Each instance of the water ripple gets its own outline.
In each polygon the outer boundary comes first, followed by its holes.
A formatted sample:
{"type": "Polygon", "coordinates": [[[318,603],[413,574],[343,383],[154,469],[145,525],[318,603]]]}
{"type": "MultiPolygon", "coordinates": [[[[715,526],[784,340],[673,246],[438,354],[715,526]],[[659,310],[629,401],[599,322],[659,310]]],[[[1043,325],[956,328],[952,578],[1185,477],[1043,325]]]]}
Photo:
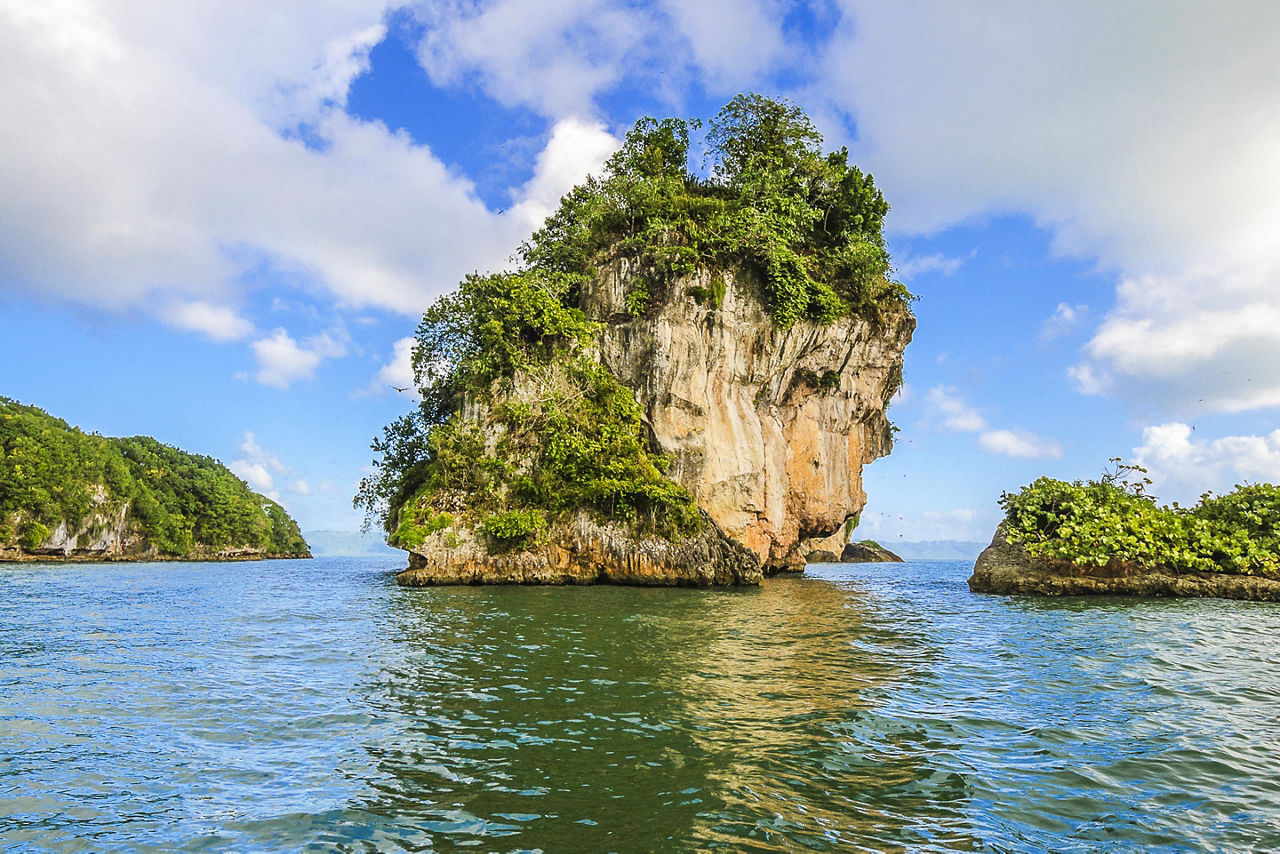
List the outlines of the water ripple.
{"type": "Polygon", "coordinates": [[[391,584],[388,562],[329,559],[237,565],[19,567],[0,570],[0,848],[29,851],[423,851],[475,846],[483,850],[1018,851],[1270,850],[1280,843],[1280,749],[1273,722],[1280,703],[1280,667],[1268,640],[1280,633],[1280,607],[1219,601],[1053,600],[974,596],[964,587],[965,564],[941,562],[813,567],[808,575],[747,591],[467,588],[407,591],[391,584]]]}

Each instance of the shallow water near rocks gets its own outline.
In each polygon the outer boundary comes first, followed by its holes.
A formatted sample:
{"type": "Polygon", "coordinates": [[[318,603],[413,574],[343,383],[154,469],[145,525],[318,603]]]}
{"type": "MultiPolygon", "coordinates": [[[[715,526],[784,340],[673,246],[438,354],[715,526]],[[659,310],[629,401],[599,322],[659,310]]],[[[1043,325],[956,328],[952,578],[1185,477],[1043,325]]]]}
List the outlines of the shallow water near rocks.
{"type": "Polygon", "coordinates": [[[0,849],[70,851],[679,850],[1260,850],[1280,848],[1280,605],[1210,600],[1026,599],[969,594],[967,562],[811,566],[806,576],[739,591],[504,588],[397,589],[391,577],[396,559],[325,559],[241,564],[0,567],[0,849]]]}

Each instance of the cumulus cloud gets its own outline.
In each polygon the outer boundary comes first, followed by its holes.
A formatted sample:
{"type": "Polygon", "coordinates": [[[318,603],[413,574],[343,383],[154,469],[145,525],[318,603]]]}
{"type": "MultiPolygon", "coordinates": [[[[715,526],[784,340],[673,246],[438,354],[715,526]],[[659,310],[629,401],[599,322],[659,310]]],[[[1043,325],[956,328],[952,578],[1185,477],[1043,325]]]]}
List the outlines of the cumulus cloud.
{"type": "Polygon", "coordinates": [[[589,174],[598,172],[620,143],[601,123],[570,117],[557,122],[543,151],[538,155],[533,176],[517,194],[521,200],[508,212],[508,216],[524,225],[529,232],[541,226],[544,219],[555,210],[562,195],[589,174]]]}
{"type": "Polygon", "coordinates": [[[1042,325],[1040,337],[1042,341],[1047,342],[1068,334],[1079,326],[1088,310],[1086,305],[1073,305],[1063,302],[1058,304],[1053,313],[1042,325]]]}
{"type": "Polygon", "coordinates": [[[356,392],[356,397],[370,394],[379,395],[395,392],[404,394],[416,401],[422,399],[413,376],[412,355],[416,340],[412,337],[405,337],[394,342],[391,357],[376,373],[367,387],[356,392]]]}
{"type": "Polygon", "coordinates": [[[239,315],[235,310],[228,307],[215,305],[202,301],[195,301],[174,304],[161,311],[162,318],[175,327],[202,333],[217,341],[230,341],[243,339],[251,334],[254,329],[253,324],[239,315]]]}
{"type": "MultiPolygon", "coordinates": [[[[282,269],[346,307],[372,306],[412,315],[470,270],[501,267],[526,232],[527,223],[486,210],[469,180],[452,172],[426,147],[379,124],[355,120],[342,109],[351,80],[367,66],[369,48],[384,35],[385,1],[319,7],[296,0],[193,2],[177,5],[160,15],[132,3],[50,2],[0,5],[0,110],[19,119],[0,124],[0,286],[110,308],[142,306],[174,325],[225,340],[247,337],[253,329],[231,309],[255,270],[282,269]]],[[[551,159],[530,187],[543,200],[585,176],[588,162],[577,173],[561,160],[551,159]]],[[[557,143],[574,134],[556,131],[557,143]]]]}
{"type": "Polygon", "coordinates": [[[986,427],[986,420],[973,409],[960,397],[944,386],[939,385],[926,392],[926,401],[939,416],[941,429],[954,432],[974,432],[982,430],[986,427]]]}
{"type": "Polygon", "coordinates": [[[240,446],[241,457],[228,464],[229,469],[248,484],[250,488],[274,500],[278,500],[279,494],[275,484],[275,476],[285,474],[288,470],[275,455],[269,452],[260,445],[252,431],[246,431],[240,446]]]}
{"type": "Polygon", "coordinates": [[[979,445],[989,453],[1018,458],[1060,458],[1063,454],[1062,448],[1057,443],[1023,430],[990,429],[987,420],[967,403],[952,389],[939,385],[926,392],[925,401],[931,411],[938,429],[950,432],[978,433],[979,445]]]}
{"type": "Polygon", "coordinates": [[[1025,431],[1017,430],[1000,429],[982,432],[979,438],[979,443],[982,448],[992,453],[1009,457],[1030,459],[1059,458],[1063,456],[1062,448],[1057,443],[1047,440],[1025,431]]]}
{"type": "Polygon", "coordinates": [[[1226,492],[1235,484],[1246,481],[1280,483],[1280,429],[1265,435],[1243,435],[1200,439],[1195,437],[1193,427],[1180,421],[1145,427],[1142,437],[1142,444],[1134,449],[1134,462],[1149,469],[1149,475],[1163,500],[1178,500],[1184,503],[1192,502],[1204,491],[1226,492]]]}
{"type": "Polygon", "coordinates": [[[788,42],[786,27],[787,4],[774,0],[663,0],[649,6],[617,0],[544,0],[536,4],[514,0],[416,3],[415,14],[426,30],[418,50],[419,62],[438,86],[474,85],[505,106],[524,106],[554,118],[595,115],[600,96],[620,85],[645,87],[663,101],[678,105],[692,86],[715,93],[730,94],[765,84],[768,72],[810,64],[811,56],[807,46],[788,42]]]}
{"type": "Polygon", "coordinates": [[[436,85],[453,86],[472,81],[498,102],[508,105],[527,105],[550,116],[587,115],[593,112],[595,96],[615,84],[633,62],[634,55],[659,34],[649,16],[625,3],[602,0],[546,0],[535,5],[519,0],[496,0],[492,2],[435,2],[418,4],[414,12],[426,29],[418,50],[418,59],[436,85]]]}
{"type": "Polygon", "coordinates": [[[1093,377],[1109,374],[1116,394],[1144,394],[1166,403],[1199,399],[1220,409],[1243,409],[1280,403],[1280,334],[1259,331],[1280,307],[1280,148],[1280,51],[1280,5],[1254,2],[1217,3],[1209,14],[1195,2],[986,3],[977,14],[971,4],[941,0],[903,5],[846,0],[844,20],[825,51],[825,76],[811,91],[826,94],[857,123],[856,159],[872,169],[894,200],[893,228],[922,233],[996,213],[1023,212],[1052,233],[1056,250],[1091,259],[1123,278],[1116,306],[1084,354],[1093,377]],[[1248,364],[1266,365],[1249,376],[1239,369],[1248,364]]]}
{"type": "Polygon", "coordinates": [[[785,58],[797,59],[788,52],[782,24],[786,9],[781,3],[757,0],[665,0],[662,5],[674,24],[674,31],[682,35],[690,50],[692,63],[697,66],[704,84],[713,91],[739,90],[749,88],[768,70],[775,67],[785,58]]]}
{"type": "Polygon", "coordinates": [[[241,456],[227,465],[229,469],[248,484],[251,489],[275,501],[279,501],[280,495],[276,482],[277,476],[287,481],[286,490],[294,495],[305,496],[310,495],[311,490],[307,480],[300,478],[294,478],[291,470],[273,453],[264,448],[258,441],[254,432],[246,430],[239,447],[241,456]]]}
{"type": "Polygon", "coordinates": [[[922,274],[937,272],[943,275],[952,275],[964,264],[964,258],[947,256],[940,253],[935,253],[930,255],[920,256],[909,256],[895,264],[896,275],[904,282],[909,281],[922,274]]]}
{"type": "Polygon", "coordinates": [[[286,389],[295,381],[313,376],[317,367],[324,359],[345,356],[347,351],[346,343],[341,337],[326,333],[310,337],[301,342],[294,340],[284,328],[277,328],[271,335],[254,341],[251,348],[259,366],[254,377],[260,384],[286,389]]]}

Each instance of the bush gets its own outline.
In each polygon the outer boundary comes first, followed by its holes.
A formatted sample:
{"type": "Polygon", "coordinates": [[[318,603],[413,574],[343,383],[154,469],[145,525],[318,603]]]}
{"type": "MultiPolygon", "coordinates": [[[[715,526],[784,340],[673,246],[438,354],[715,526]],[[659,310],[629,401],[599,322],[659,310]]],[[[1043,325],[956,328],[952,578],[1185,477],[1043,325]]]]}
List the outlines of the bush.
{"type": "Polygon", "coordinates": [[[1160,567],[1177,572],[1216,571],[1280,577],[1280,488],[1267,484],[1238,487],[1220,498],[1206,494],[1195,507],[1160,506],[1145,491],[1148,480],[1125,477],[1146,472],[1136,466],[1120,466],[1118,471],[1099,480],[1068,482],[1043,477],[1014,494],[1004,494],[1001,499],[1009,542],[1023,547],[1030,555],[1101,567],[1114,561],[1149,568],[1160,567]]]}
{"type": "Polygon", "coordinates": [[[485,517],[480,524],[480,530],[492,540],[496,551],[504,551],[525,548],[537,543],[541,534],[547,529],[547,521],[542,512],[532,509],[504,511],[485,517]]]}
{"type": "Polygon", "coordinates": [[[48,527],[38,522],[29,521],[24,524],[19,540],[19,544],[24,550],[33,551],[41,547],[48,539],[51,533],[48,527]]]}

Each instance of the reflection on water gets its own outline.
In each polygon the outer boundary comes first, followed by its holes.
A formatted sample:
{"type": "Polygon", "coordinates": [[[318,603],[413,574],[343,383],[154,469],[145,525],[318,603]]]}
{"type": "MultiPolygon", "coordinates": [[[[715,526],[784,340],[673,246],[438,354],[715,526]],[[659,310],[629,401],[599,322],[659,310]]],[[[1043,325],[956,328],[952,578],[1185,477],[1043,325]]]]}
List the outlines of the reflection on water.
{"type": "Polygon", "coordinates": [[[0,847],[39,850],[425,850],[474,846],[484,850],[1217,850],[1280,847],[1280,749],[1272,729],[1280,698],[1280,669],[1268,640],[1280,631],[1280,607],[1245,603],[1012,599],[968,594],[963,563],[811,567],[808,578],[778,580],[748,591],[497,588],[397,589],[378,561],[326,560],[241,565],[26,567],[0,572],[0,847]]]}

